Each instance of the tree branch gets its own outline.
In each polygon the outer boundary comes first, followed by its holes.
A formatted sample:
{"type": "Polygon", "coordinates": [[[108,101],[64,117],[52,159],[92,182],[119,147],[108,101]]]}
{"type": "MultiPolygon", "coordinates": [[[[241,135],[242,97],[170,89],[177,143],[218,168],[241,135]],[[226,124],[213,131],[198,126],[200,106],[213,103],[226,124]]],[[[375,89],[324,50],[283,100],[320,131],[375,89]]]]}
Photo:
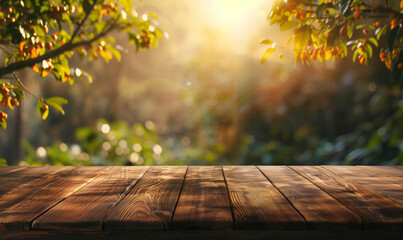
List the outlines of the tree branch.
{"type": "Polygon", "coordinates": [[[12,73],[15,79],[22,89],[29,93],[31,95],[38,100],[39,100],[39,97],[38,97],[34,94],[27,88],[25,86],[16,74],[17,73],[13,72],[12,73]]]}
{"type": "Polygon", "coordinates": [[[91,6],[90,10],[86,14],[83,20],[79,23],[78,23],[77,27],[73,33],[69,42],[69,43],[73,43],[72,42],[84,23],[87,19],[97,2],[98,1],[94,0],[93,4],[91,6]]]}
{"type": "Polygon", "coordinates": [[[112,21],[111,21],[110,25],[104,29],[104,31],[100,33],[93,38],[89,40],[85,40],[74,43],[70,43],[70,42],[60,47],[35,58],[33,58],[18,62],[15,62],[4,67],[0,68],[0,76],[11,73],[17,70],[27,67],[31,67],[38,63],[48,59],[53,58],[63,53],[64,52],[69,51],[80,46],[90,45],[93,42],[104,36],[112,30],[114,29],[116,20],[112,21]]]}

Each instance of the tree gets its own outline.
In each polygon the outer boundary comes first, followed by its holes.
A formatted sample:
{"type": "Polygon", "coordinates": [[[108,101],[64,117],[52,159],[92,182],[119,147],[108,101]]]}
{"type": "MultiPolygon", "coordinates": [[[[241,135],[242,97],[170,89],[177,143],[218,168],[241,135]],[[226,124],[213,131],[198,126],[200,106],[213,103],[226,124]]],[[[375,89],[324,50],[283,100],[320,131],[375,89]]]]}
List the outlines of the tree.
{"type": "MultiPolygon", "coordinates": [[[[292,44],[294,53],[296,57],[295,64],[299,62],[309,65],[311,61],[319,60],[320,62],[342,58],[352,57],[353,62],[357,61],[361,64],[367,64],[369,59],[374,55],[374,48],[380,47],[379,58],[391,72],[393,81],[403,86],[403,55],[402,51],[403,45],[403,0],[399,1],[349,0],[276,0],[267,18],[270,24],[279,25],[282,31],[293,29],[293,34],[287,44],[292,44]],[[385,34],[388,39],[383,39],[385,34]]],[[[260,42],[269,46],[264,53],[261,60],[262,63],[266,61],[270,55],[276,51],[276,43],[266,38],[260,42]]]]}
{"type": "MultiPolygon", "coordinates": [[[[119,61],[121,57],[119,52],[123,49],[112,36],[108,36],[113,30],[122,31],[127,33],[131,44],[135,45],[137,50],[146,50],[152,47],[157,47],[158,41],[163,35],[162,31],[158,28],[154,19],[158,17],[152,13],[146,13],[139,15],[132,7],[132,0],[23,0],[17,1],[5,0],[0,3],[0,49],[3,53],[4,63],[0,65],[0,99],[1,107],[13,109],[19,106],[19,102],[24,99],[24,92],[28,92],[38,100],[37,108],[43,120],[47,118],[50,106],[64,114],[62,105],[67,104],[67,100],[60,97],[53,97],[46,99],[36,96],[24,86],[23,80],[19,79],[17,72],[28,67],[45,78],[50,72],[58,82],[67,82],[71,85],[78,79],[87,78],[90,83],[92,79],[90,74],[79,68],[69,68],[69,61],[73,54],[77,54],[82,58],[86,58],[91,61],[102,57],[106,63],[114,57],[119,61]]],[[[6,112],[0,111],[0,124],[5,130],[7,117],[6,112]]]]}

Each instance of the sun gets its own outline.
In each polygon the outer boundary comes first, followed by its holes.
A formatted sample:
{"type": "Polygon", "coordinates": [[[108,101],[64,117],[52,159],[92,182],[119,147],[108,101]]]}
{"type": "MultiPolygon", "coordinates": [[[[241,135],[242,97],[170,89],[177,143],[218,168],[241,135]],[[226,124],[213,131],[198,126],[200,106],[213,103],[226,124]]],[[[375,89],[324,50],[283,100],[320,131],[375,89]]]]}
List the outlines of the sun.
{"type": "Polygon", "coordinates": [[[206,19],[209,23],[221,28],[228,29],[238,29],[241,27],[249,26],[253,23],[257,16],[263,9],[267,10],[267,6],[269,6],[272,4],[272,0],[203,0],[203,11],[206,19]]]}
{"type": "Polygon", "coordinates": [[[239,44],[244,43],[249,40],[249,36],[254,29],[263,24],[265,24],[265,17],[273,2],[273,0],[203,0],[201,3],[200,9],[206,23],[213,28],[217,29],[222,33],[226,35],[228,39],[232,39],[239,44]]]}

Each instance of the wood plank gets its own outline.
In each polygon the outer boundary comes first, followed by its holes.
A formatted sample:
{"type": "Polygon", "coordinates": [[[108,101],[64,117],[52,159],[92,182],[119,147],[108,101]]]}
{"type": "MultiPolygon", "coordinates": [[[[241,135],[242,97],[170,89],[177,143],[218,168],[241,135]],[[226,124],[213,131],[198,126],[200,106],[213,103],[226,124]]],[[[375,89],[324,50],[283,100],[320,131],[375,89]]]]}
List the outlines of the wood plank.
{"type": "Polygon", "coordinates": [[[2,176],[11,172],[17,171],[22,169],[27,167],[25,166],[0,166],[0,177],[2,177],[2,176]]]}
{"type": "Polygon", "coordinates": [[[293,207],[282,195],[266,178],[255,166],[224,166],[224,173],[229,194],[234,220],[235,229],[288,230],[303,229],[305,226],[305,221],[297,211],[293,207]]]}
{"type": "Polygon", "coordinates": [[[363,219],[365,228],[373,230],[402,231],[403,229],[403,208],[391,200],[380,195],[372,192],[363,186],[358,184],[354,184],[327,170],[319,167],[303,166],[294,166],[293,169],[342,203],[358,215],[363,219]]]}
{"type": "Polygon", "coordinates": [[[33,220],[45,211],[46,211],[88,183],[101,173],[109,168],[103,167],[63,167],[63,169],[53,174],[47,175],[29,186],[5,195],[0,198],[0,230],[28,230],[30,227],[33,220]]]}
{"type": "Polygon", "coordinates": [[[163,230],[168,229],[179,194],[182,187],[187,169],[187,167],[177,166],[165,167],[160,166],[156,167],[150,167],[146,173],[135,186],[127,195],[113,210],[107,217],[105,221],[105,230],[163,230]]]}
{"type": "Polygon", "coordinates": [[[385,176],[381,174],[364,169],[353,166],[324,166],[322,167],[342,177],[351,182],[360,184],[368,189],[385,197],[387,197],[403,206],[403,178],[400,180],[391,177],[385,176]]]}
{"type": "Polygon", "coordinates": [[[362,222],[361,218],[335,199],[323,191],[287,166],[259,166],[259,168],[263,173],[272,183],[292,204],[304,217],[306,220],[308,229],[333,230],[360,229],[362,226],[362,222]]]}
{"type": "Polygon", "coordinates": [[[400,179],[403,179],[403,168],[399,168],[402,166],[356,166],[358,167],[375,172],[377,172],[386,176],[393,177],[400,179]]]}
{"type": "Polygon", "coordinates": [[[232,229],[233,222],[226,187],[223,176],[222,167],[210,167],[190,166],[186,175],[186,177],[174,214],[172,222],[172,229],[197,229],[220,230],[227,230],[232,229]]]}
{"type": "MultiPolygon", "coordinates": [[[[43,177],[47,175],[52,174],[62,169],[64,167],[54,167],[44,166],[42,167],[24,167],[15,171],[11,171],[0,176],[0,182],[1,180],[0,189],[0,197],[4,195],[25,187],[27,187],[37,181],[43,177]]],[[[11,168],[14,170],[16,168],[11,168]]]]}
{"type": "Polygon", "coordinates": [[[102,230],[103,221],[109,209],[122,199],[134,185],[144,174],[148,167],[113,167],[108,170],[91,182],[48,211],[33,222],[32,229],[66,230],[83,230],[87,231],[96,230],[102,230]]]}
{"type": "Polygon", "coordinates": [[[372,231],[268,231],[264,230],[252,231],[245,230],[239,231],[217,231],[195,230],[169,231],[90,231],[56,231],[36,230],[34,231],[5,231],[0,235],[0,239],[26,240],[31,240],[35,239],[42,240],[70,240],[74,239],[87,240],[176,240],[174,239],[183,240],[246,240],[294,240],[298,239],[321,240],[380,240],[397,240],[402,239],[402,232],[372,231]]]}

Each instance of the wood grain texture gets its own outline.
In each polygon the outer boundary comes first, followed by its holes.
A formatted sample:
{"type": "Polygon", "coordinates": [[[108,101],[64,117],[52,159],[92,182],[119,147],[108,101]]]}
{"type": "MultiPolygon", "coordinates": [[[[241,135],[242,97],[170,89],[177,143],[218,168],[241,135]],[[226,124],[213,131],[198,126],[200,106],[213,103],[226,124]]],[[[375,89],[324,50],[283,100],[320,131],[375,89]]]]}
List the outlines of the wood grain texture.
{"type": "Polygon", "coordinates": [[[17,171],[22,169],[27,167],[25,166],[0,166],[0,177],[2,177],[2,176],[11,172],[17,171]]]}
{"type": "Polygon", "coordinates": [[[394,177],[400,179],[398,180],[402,180],[403,178],[403,167],[401,166],[356,166],[360,168],[361,168],[375,172],[379,173],[385,176],[394,177]]]}
{"type": "Polygon", "coordinates": [[[390,199],[403,206],[403,178],[400,179],[396,178],[385,176],[376,172],[371,171],[353,166],[324,166],[322,167],[346,179],[351,182],[357,183],[372,191],[390,199]]]}
{"type": "Polygon", "coordinates": [[[228,190],[236,229],[245,229],[276,230],[303,229],[305,226],[305,221],[297,211],[293,207],[282,195],[266,178],[255,166],[226,166],[223,168],[228,190]]]}
{"type": "Polygon", "coordinates": [[[50,167],[46,166],[44,167],[31,167],[15,168],[11,167],[12,171],[5,172],[0,177],[1,184],[0,185],[0,197],[4,195],[25,187],[27,187],[32,184],[36,181],[40,180],[44,176],[52,174],[63,169],[63,167],[50,167]]]}
{"type": "Polygon", "coordinates": [[[54,231],[36,230],[34,231],[5,231],[0,235],[0,239],[11,240],[9,239],[18,240],[81,240],[207,240],[296,240],[305,240],[303,239],[315,240],[398,240],[402,238],[402,232],[370,231],[263,231],[250,231],[246,230],[238,231],[218,231],[196,230],[170,231],[83,231],[54,231]]]}
{"type": "Polygon", "coordinates": [[[83,230],[87,231],[96,230],[102,230],[103,221],[109,209],[120,200],[143,175],[149,167],[125,167],[113,167],[108,170],[91,182],[48,211],[33,222],[32,229],[47,229],[71,231],[72,230],[83,230]]]}
{"type": "Polygon", "coordinates": [[[53,174],[47,175],[29,185],[29,187],[19,189],[8,194],[4,195],[0,198],[0,230],[25,230],[29,229],[33,220],[42,213],[61,201],[82,187],[108,168],[102,167],[63,167],[62,170],[58,171],[53,174]]]}
{"type": "Polygon", "coordinates": [[[183,184],[187,167],[164,167],[150,167],[146,173],[135,186],[127,195],[113,210],[107,217],[105,221],[105,230],[164,230],[168,229],[179,194],[183,184]]]}
{"type": "Polygon", "coordinates": [[[323,191],[287,166],[259,166],[259,168],[263,173],[272,183],[293,205],[304,217],[307,222],[307,228],[311,229],[328,230],[362,229],[362,221],[360,217],[354,213],[328,194],[323,191]]]}
{"type": "Polygon", "coordinates": [[[358,184],[350,182],[339,176],[323,168],[308,166],[299,166],[295,167],[290,167],[316,185],[324,191],[331,195],[362,218],[364,220],[364,228],[374,230],[401,231],[403,230],[403,208],[391,200],[373,192],[358,184]]]}
{"type": "Polygon", "coordinates": [[[176,230],[179,229],[198,229],[221,230],[227,230],[232,229],[233,222],[226,187],[223,176],[222,167],[213,167],[189,166],[186,177],[174,214],[172,222],[172,228],[176,230]]]}

